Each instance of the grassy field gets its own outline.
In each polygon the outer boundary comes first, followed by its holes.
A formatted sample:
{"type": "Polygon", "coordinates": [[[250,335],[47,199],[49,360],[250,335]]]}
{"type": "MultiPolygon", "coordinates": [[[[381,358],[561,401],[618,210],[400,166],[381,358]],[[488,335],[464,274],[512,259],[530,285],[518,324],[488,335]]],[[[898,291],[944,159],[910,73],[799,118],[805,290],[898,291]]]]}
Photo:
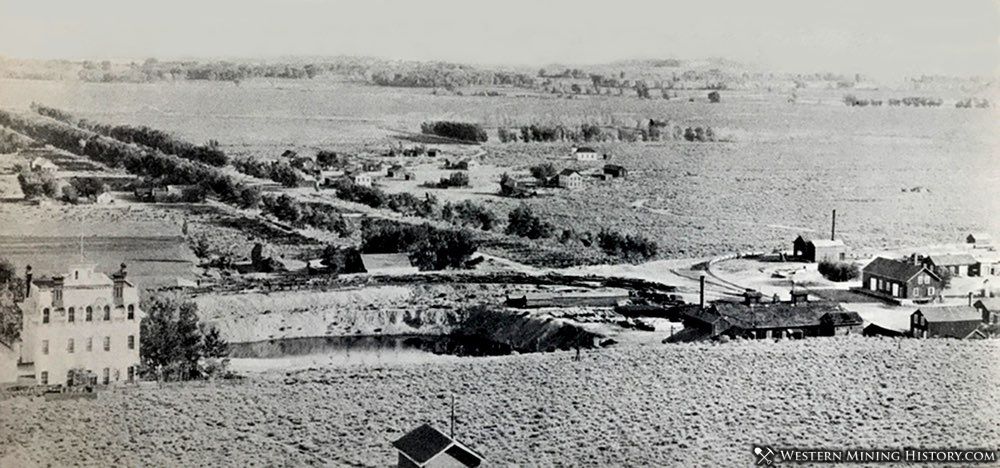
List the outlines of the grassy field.
{"type": "MultiPolygon", "coordinates": [[[[1000,231],[1000,153],[996,153],[1000,126],[994,109],[954,109],[948,100],[943,108],[850,108],[841,103],[845,90],[800,90],[795,103],[788,103],[788,91],[725,91],[721,104],[708,104],[700,92],[682,92],[686,96],[668,101],[606,96],[563,99],[547,96],[506,96],[500,97],[434,96],[426,89],[381,88],[325,81],[254,80],[237,85],[229,83],[92,84],[7,80],[0,87],[0,105],[22,107],[36,101],[104,122],[144,124],[173,131],[197,143],[217,138],[230,152],[270,158],[290,147],[308,152],[319,148],[377,151],[396,141],[387,127],[416,131],[420,121],[436,119],[471,120],[485,125],[591,121],[631,125],[648,118],[669,119],[682,126],[708,125],[732,142],[720,143],[678,142],[594,145],[631,170],[627,181],[590,182],[586,189],[527,201],[557,225],[597,231],[605,227],[646,234],[659,242],[663,257],[697,256],[743,250],[786,248],[799,230],[828,234],[830,209],[838,209],[838,232],[863,255],[879,249],[957,240],[966,230],[1000,231]]],[[[501,213],[521,202],[500,199],[480,190],[504,168],[516,170],[550,159],[561,167],[578,166],[572,161],[556,160],[567,153],[569,144],[502,145],[490,142],[482,161],[500,167],[472,173],[478,187],[468,197],[491,200],[501,213]]],[[[963,96],[954,92],[849,91],[860,97],[927,95],[953,99],[963,96]]],[[[445,194],[448,200],[467,196],[459,191],[445,194]]]]}
{"type": "Polygon", "coordinates": [[[192,384],[159,388],[132,388],[104,393],[95,401],[46,402],[24,398],[0,400],[0,466],[18,466],[83,464],[145,466],[261,465],[388,466],[396,460],[390,442],[425,421],[447,430],[450,394],[456,394],[456,436],[485,455],[488,466],[747,466],[753,463],[753,444],[817,448],[992,447],[1000,437],[1000,391],[995,385],[1000,347],[995,340],[975,342],[944,340],[886,340],[848,337],[778,342],[734,342],[729,344],[640,347],[585,352],[582,362],[573,361],[572,352],[454,360],[417,365],[299,370],[256,376],[237,384],[192,384]]]}

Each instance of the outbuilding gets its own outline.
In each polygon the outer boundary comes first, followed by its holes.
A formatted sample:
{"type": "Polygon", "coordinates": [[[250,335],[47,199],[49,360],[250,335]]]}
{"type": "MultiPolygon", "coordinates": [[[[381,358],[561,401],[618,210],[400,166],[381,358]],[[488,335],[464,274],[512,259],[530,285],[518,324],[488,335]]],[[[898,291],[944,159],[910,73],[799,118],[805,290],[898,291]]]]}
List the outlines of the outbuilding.
{"type": "Polygon", "coordinates": [[[563,169],[556,177],[556,186],[569,189],[575,189],[583,187],[583,176],[577,171],[570,169],[563,169]]]}
{"type": "Polygon", "coordinates": [[[794,256],[807,262],[816,262],[829,261],[834,262],[846,260],[846,246],[842,240],[838,239],[830,240],[831,239],[813,238],[803,234],[797,237],[793,242],[793,254],[794,256]]]}
{"type": "Polygon", "coordinates": [[[615,178],[623,178],[627,177],[628,172],[625,167],[620,165],[610,164],[606,164],[603,168],[603,173],[615,178]]]}
{"type": "Polygon", "coordinates": [[[600,157],[599,153],[592,148],[588,147],[573,147],[571,153],[574,158],[579,161],[597,161],[600,157]]]}
{"type": "Polygon", "coordinates": [[[364,271],[371,275],[401,275],[417,273],[420,270],[412,264],[407,253],[385,253],[383,254],[362,254],[361,257],[364,271]]]}
{"type": "Polygon", "coordinates": [[[910,329],[911,336],[919,338],[928,338],[932,337],[966,339],[976,337],[985,337],[978,329],[983,323],[983,317],[980,311],[974,307],[966,305],[948,305],[944,306],[936,306],[922,307],[911,314],[910,329]]]}
{"type": "Polygon", "coordinates": [[[986,233],[982,232],[977,232],[975,233],[970,233],[966,238],[966,243],[971,244],[977,247],[984,246],[992,246],[992,239],[990,235],[986,233]]]}
{"type": "Polygon", "coordinates": [[[943,254],[930,256],[923,258],[923,263],[929,268],[939,273],[945,271],[955,276],[980,276],[980,263],[972,255],[966,254],[943,254]]]}
{"type": "Polygon", "coordinates": [[[976,301],[973,305],[980,313],[983,322],[989,324],[996,324],[1000,323],[1000,298],[994,298],[982,298],[976,301]]]}

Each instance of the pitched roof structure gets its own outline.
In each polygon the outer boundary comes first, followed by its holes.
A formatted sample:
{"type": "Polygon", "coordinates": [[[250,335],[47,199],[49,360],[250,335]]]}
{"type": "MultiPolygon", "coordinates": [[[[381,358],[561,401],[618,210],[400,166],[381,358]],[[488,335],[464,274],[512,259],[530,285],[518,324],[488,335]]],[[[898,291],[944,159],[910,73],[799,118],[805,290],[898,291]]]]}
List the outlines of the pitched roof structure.
{"type": "Polygon", "coordinates": [[[575,174],[579,175],[579,172],[575,170],[566,168],[561,171],[560,170],[559,176],[569,176],[573,174],[575,174]]]}
{"type": "Polygon", "coordinates": [[[990,298],[981,298],[976,301],[974,305],[980,306],[992,312],[1000,311],[1000,297],[994,297],[990,298]]]}
{"type": "Polygon", "coordinates": [[[906,282],[914,276],[923,271],[939,280],[941,279],[937,274],[922,265],[916,265],[912,263],[880,257],[878,257],[863,268],[863,272],[873,275],[897,280],[902,282],[906,282]]]}
{"type": "Polygon", "coordinates": [[[853,312],[848,312],[835,302],[817,301],[793,304],[789,302],[763,303],[749,305],[741,303],[723,302],[716,302],[713,308],[728,322],[737,328],[750,329],[790,328],[812,327],[824,324],[843,326],[863,323],[859,315],[853,312]],[[828,321],[823,321],[826,316],[828,321]]]}
{"type": "Polygon", "coordinates": [[[587,147],[579,147],[574,150],[574,153],[596,153],[596,152],[593,148],[587,147]]]}
{"type": "Polygon", "coordinates": [[[928,322],[934,323],[941,322],[982,321],[982,314],[974,307],[963,305],[948,305],[946,306],[937,306],[925,307],[918,309],[915,313],[920,313],[924,318],[928,322]]]}
{"type": "Polygon", "coordinates": [[[363,265],[367,271],[383,269],[402,268],[411,268],[412,266],[409,256],[405,253],[385,253],[383,254],[362,254],[361,257],[363,265]]]}
{"type": "Polygon", "coordinates": [[[991,236],[984,232],[973,232],[966,237],[973,242],[978,243],[989,243],[991,240],[991,236]]]}
{"type": "Polygon", "coordinates": [[[943,254],[939,255],[932,255],[927,258],[936,266],[954,266],[973,265],[979,262],[971,255],[967,254],[943,254]]]}
{"type": "Polygon", "coordinates": [[[392,443],[397,450],[416,464],[421,467],[435,457],[443,453],[447,453],[467,467],[476,467],[482,462],[483,457],[471,449],[427,424],[423,424],[392,443]]]}

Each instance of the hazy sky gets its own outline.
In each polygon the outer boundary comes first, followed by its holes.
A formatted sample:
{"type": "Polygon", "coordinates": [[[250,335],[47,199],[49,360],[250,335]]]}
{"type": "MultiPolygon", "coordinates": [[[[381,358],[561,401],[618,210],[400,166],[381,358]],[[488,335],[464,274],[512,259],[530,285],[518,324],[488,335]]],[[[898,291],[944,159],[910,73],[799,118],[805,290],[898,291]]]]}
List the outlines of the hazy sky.
{"type": "Polygon", "coordinates": [[[859,72],[877,75],[926,73],[993,74],[1000,69],[1000,0],[764,0],[604,1],[574,0],[283,0],[0,0],[0,54],[22,58],[267,57],[286,55],[369,55],[390,58],[537,65],[553,63],[588,64],[628,58],[682,58],[725,57],[781,70],[859,72]]]}

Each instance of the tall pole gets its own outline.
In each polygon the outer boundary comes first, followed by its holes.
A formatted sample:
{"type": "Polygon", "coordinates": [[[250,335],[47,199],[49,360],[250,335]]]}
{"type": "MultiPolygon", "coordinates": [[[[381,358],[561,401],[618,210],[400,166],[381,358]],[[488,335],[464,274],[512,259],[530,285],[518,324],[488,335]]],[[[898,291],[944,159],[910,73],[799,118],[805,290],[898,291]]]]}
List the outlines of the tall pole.
{"type": "Polygon", "coordinates": [[[450,432],[451,438],[454,439],[455,416],[455,404],[454,393],[451,396],[451,421],[450,427],[451,425],[450,432]]]}
{"type": "Polygon", "coordinates": [[[836,225],[836,212],[835,208],[832,212],[832,216],[831,235],[831,241],[837,240],[836,239],[835,235],[836,225]]]}
{"type": "Polygon", "coordinates": [[[702,310],[705,308],[705,275],[701,275],[699,282],[700,285],[699,290],[699,305],[702,310]]]}

